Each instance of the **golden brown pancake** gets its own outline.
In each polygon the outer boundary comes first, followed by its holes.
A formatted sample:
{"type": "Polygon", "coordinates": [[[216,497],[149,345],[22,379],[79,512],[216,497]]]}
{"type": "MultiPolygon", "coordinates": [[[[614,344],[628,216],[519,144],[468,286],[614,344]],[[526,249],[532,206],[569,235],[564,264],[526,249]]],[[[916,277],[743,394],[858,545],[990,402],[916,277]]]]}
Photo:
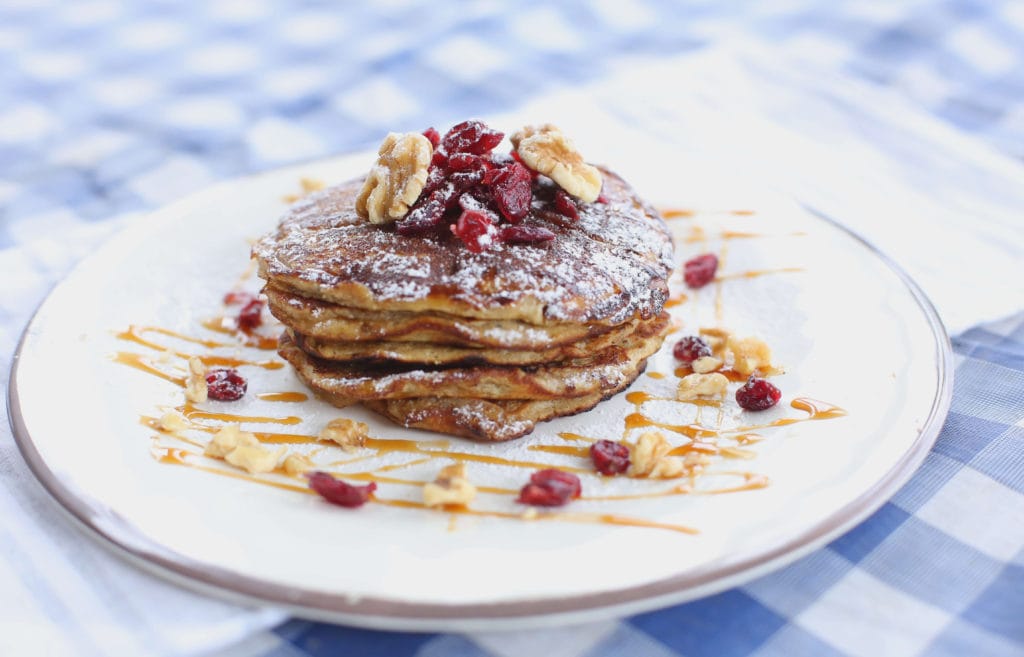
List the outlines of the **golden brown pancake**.
{"type": "Polygon", "coordinates": [[[514,320],[531,324],[565,323],[614,326],[635,318],[658,316],[668,295],[667,280],[672,264],[672,247],[668,229],[655,210],[640,199],[622,179],[603,170],[605,203],[582,204],[578,221],[565,226],[530,218],[525,223],[537,223],[557,233],[555,239],[542,245],[501,244],[481,253],[472,253],[457,238],[406,236],[359,219],[353,205],[363,181],[356,180],[323,190],[294,205],[275,231],[259,240],[253,247],[261,276],[277,288],[343,306],[374,311],[435,312],[480,319],[514,320]]]}
{"type": "Polygon", "coordinates": [[[368,341],[334,341],[304,336],[292,330],[290,337],[303,352],[325,360],[369,365],[385,363],[462,366],[491,364],[498,365],[534,365],[589,357],[597,352],[622,342],[632,336],[638,335],[649,336],[661,332],[667,324],[666,315],[651,319],[628,323],[593,337],[565,345],[539,350],[488,348],[471,348],[426,342],[368,341]]]}
{"type": "Polygon", "coordinates": [[[647,357],[659,348],[663,340],[661,332],[649,337],[631,336],[623,342],[600,351],[590,357],[530,367],[488,365],[472,367],[373,367],[361,364],[333,362],[311,356],[299,348],[286,332],[280,340],[279,352],[294,368],[297,374],[308,386],[324,396],[348,402],[376,399],[400,399],[429,396],[446,397],[476,397],[490,399],[557,399],[583,396],[621,387],[623,381],[632,381],[643,368],[647,357]]]}
{"type": "Polygon", "coordinates": [[[579,397],[548,400],[490,400],[486,399],[429,397],[406,399],[364,401],[364,406],[405,427],[422,429],[460,436],[475,440],[497,442],[519,438],[533,431],[538,422],[576,414],[589,410],[629,386],[642,369],[630,379],[623,381],[620,386],[601,392],[579,397]]]}
{"type": "Polygon", "coordinates": [[[545,349],[573,343],[616,329],[622,331],[633,328],[639,320],[632,320],[616,327],[565,323],[539,326],[512,320],[484,320],[458,317],[434,312],[376,312],[342,306],[285,292],[269,284],[265,289],[271,314],[301,335],[336,341],[364,341],[417,342],[469,347],[483,347],[501,349],[545,349]]]}

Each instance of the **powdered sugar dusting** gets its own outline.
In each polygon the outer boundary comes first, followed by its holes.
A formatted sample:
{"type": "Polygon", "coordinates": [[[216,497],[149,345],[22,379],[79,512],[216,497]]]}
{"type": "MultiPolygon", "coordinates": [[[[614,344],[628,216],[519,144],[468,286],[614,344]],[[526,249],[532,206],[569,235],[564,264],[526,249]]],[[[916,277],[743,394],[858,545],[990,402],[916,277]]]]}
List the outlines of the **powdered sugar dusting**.
{"type": "Polygon", "coordinates": [[[555,232],[555,239],[543,245],[496,244],[483,253],[472,253],[453,236],[409,237],[358,221],[352,203],[362,181],[352,181],[316,194],[289,211],[276,232],[262,238],[253,248],[263,275],[300,292],[314,287],[321,298],[343,304],[352,302],[351,285],[362,286],[375,302],[400,311],[403,304],[437,297],[484,317],[492,309],[516,311],[510,315],[534,324],[546,321],[622,323],[635,316],[648,317],[658,314],[667,295],[666,280],[671,267],[671,241],[665,223],[614,174],[606,173],[604,194],[609,203],[582,204],[577,224],[564,226],[528,219],[555,232]]]}

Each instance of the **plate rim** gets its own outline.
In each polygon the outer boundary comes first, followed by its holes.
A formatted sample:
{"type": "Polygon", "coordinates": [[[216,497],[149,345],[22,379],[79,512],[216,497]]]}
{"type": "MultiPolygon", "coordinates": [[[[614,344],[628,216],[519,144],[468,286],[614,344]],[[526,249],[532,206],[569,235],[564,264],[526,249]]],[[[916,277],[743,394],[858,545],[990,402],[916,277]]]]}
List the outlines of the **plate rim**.
{"type": "MultiPolygon", "coordinates": [[[[788,565],[858,525],[886,502],[917,470],[938,437],[950,408],[953,388],[953,356],[950,338],[933,304],[916,283],[896,262],[859,234],[827,214],[788,196],[802,209],[853,238],[898,276],[923,314],[933,337],[937,386],[931,407],[913,443],[874,485],[843,506],[798,534],[756,550],[739,561],[716,566],[708,565],[652,582],[587,594],[492,603],[445,603],[411,602],[375,596],[357,597],[351,594],[314,591],[266,581],[207,564],[173,551],[142,533],[107,506],[89,504],[87,496],[64,484],[46,463],[35,446],[22,413],[17,383],[22,351],[42,309],[64,281],[80,267],[81,260],[45,295],[23,330],[13,357],[8,381],[7,412],[15,443],[31,472],[55,504],[77,526],[96,541],[135,566],[189,589],[240,604],[264,603],[283,608],[295,616],[362,627],[398,631],[467,631],[548,627],[626,616],[693,600],[723,591],[788,565]]],[[[194,201],[236,183],[311,165],[307,162],[222,181],[148,213],[136,226],[140,226],[156,214],[194,201]]],[[[132,228],[125,227],[106,240],[105,244],[132,228]]],[[[345,155],[319,162],[343,159],[345,155]]]]}

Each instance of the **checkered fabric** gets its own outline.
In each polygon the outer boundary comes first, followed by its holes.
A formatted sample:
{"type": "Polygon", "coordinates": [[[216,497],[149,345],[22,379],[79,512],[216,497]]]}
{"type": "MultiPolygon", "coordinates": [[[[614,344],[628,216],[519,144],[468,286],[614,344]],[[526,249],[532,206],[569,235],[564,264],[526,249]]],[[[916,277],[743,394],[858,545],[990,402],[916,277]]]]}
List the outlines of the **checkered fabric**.
{"type": "MultiPolygon", "coordinates": [[[[687,2],[597,0],[439,3],[289,3],[270,0],[155,2],[7,0],[0,2],[0,281],[0,368],[7,370],[18,334],[43,294],[91,245],[140,213],[222,178],[373,145],[384,130],[413,130],[513,108],[541,94],[597,79],[636,57],[681,55],[725,43],[757,43],[793,63],[802,61],[900,93],[911,104],[1015,158],[1024,157],[1024,4],[1011,0],[687,2]]],[[[455,635],[382,633],[296,620],[252,636],[222,654],[267,657],[331,655],[597,656],[614,655],[1024,655],[1024,314],[966,331],[954,340],[958,364],[952,410],[937,445],[913,480],[870,519],[840,539],[780,572],[710,598],[618,621],[530,633],[455,635]]],[[[61,604],[64,592],[40,585],[30,574],[46,570],[36,554],[13,554],[8,533],[0,529],[0,611],[23,605],[41,608],[65,640],[84,654],[141,654],[136,644],[105,642],[72,621],[81,614],[61,604]],[[5,592],[19,577],[30,597],[6,600],[5,592]]],[[[154,654],[199,654],[199,638],[186,649],[181,642],[145,646],[154,654]]],[[[0,452],[0,480],[13,481],[25,467],[0,452]]],[[[12,497],[21,512],[32,514],[32,500],[12,497]]],[[[111,618],[123,612],[111,601],[111,618]]]]}

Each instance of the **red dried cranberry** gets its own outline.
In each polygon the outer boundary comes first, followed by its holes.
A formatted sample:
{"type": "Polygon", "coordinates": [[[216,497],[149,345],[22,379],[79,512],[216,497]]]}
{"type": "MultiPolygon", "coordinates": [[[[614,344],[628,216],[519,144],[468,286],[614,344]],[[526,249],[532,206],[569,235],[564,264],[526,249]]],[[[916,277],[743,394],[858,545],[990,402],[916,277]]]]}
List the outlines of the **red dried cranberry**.
{"type": "Polygon", "coordinates": [[[433,127],[430,127],[421,134],[429,140],[435,150],[439,146],[441,139],[439,132],[433,127]]]}
{"type": "Polygon", "coordinates": [[[431,231],[442,224],[446,212],[455,207],[459,200],[461,192],[455,185],[449,182],[444,182],[439,188],[432,191],[429,196],[422,194],[407,216],[402,220],[395,223],[396,231],[402,235],[422,235],[431,231]]]}
{"type": "Polygon", "coordinates": [[[475,253],[480,253],[486,250],[496,242],[499,232],[491,219],[483,211],[466,209],[464,205],[463,211],[458,220],[451,228],[452,232],[461,239],[468,249],[475,253]]]}
{"type": "Polygon", "coordinates": [[[444,202],[432,195],[426,202],[415,206],[404,219],[395,223],[396,232],[401,235],[421,235],[431,231],[441,224],[446,210],[444,202]]]}
{"type": "Polygon", "coordinates": [[[487,153],[500,143],[504,134],[490,128],[481,121],[471,120],[456,125],[445,135],[440,146],[450,155],[457,153],[469,153],[480,155],[487,153]]]}
{"type": "Polygon", "coordinates": [[[448,156],[440,151],[434,151],[431,157],[431,165],[434,167],[438,167],[443,168],[447,167],[448,161],[448,156]]]}
{"type": "Polygon", "coordinates": [[[578,476],[556,469],[545,469],[534,473],[530,478],[530,482],[521,489],[517,502],[535,506],[562,506],[572,499],[578,498],[581,493],[581,486],[578,476]]]}
{"type": "Polygon", "coordinates": [[[447,179],[459,193],[483,182],[488,171],[488,167],[483,158],[477,157],[466,163],[466,168],[458,171],[453,171],[449,172],[447,179]]]}
{"type": "Polygon", "coordinates": [[[549,241],[555,238],[555,233],[544,227],[533,225],[510,225],[501,227],[500,238],[502,242],[522,244],[526,244],[541,243],[549,241]]]}
{"type": "Polygon", "coordinates": [[[475,170],[481,168],[487,170],[489,162],[480,156],[468,153],[455,153],[448,158],[448,169],[452,172],[469,170],[471,169],[475,170]]]}
{"type": "Polygon", "coordinates": [[[592,444],[590,451],[591,458],[597,471],[604,475],[613,475],[625,472],[630,465],[629,450],[626,446],[620,443],[608,440],[600,440],[592,444]]]}
{"type": "Polygon", "coordinates": [[[718,260],[716,256],[712,254],[702,254],[687,261],[684,265],[684,279],[687,285],[692,288],[699,288],[707,284],[714,278],[718,265],[718,260]]]}
{"type": "Polygon", "coordinates": [[[256,328],[262,324],[262,311],[265,301],[255,298],[250,301],[241,309],[237,318],[237,325],[239,329],[246,333],[250,333],[256,328]]]}
{"type": "Polygon", "coordinates": [[[206,378],[209,398],[218,401],[235,401],[243,397],[247,389],[247,382],[235,369],[225,368],[215,368],[208,371],[206,378]]]}
{"type": "Polygon", "coordinates": [[[776,405],[781,398],[781,390],[767,380],[751,376],[745,384],[736,390],[736,401],[743,408],[750,411],[761,411],[776,405]]]}
{"type": "Polygon", "coordinates": [[[673,354],[676,359],[688,364],[699,358],[712,355],[712,350],[705,340],[697,336],[686,336],[679,340],[673,347],[673,354]]]}
{"type": "Polygon", "coordinates": [[[422,191],[418,200],[421,202],[442,186],[445,182],[447,174],[447,159],[439,153],[435,153],[435,158],[439,155],[446,160],[442,163],[432,162],[422,191]]]}
{"type": "Polygon", "coordinates": [[[596,200],[596,202],[600,203],[605,204],[609,203],[609,199],[605,196],[603,192],[601,192],[596,200]]]}
{"type": "Polygon", "coordinates": [[[223,302],[226,305],[246,305],[256,298],[256,296],[248,292],[242,291],[231,291],[224,295],[223,302]]]}
{"type": "Polygon", "coordinates": [[[320,495],[325,500],[333,504],[349,508],[359,507],[366,503],[377,487],[373,481],[364,486],[355,486],[335,478],[327,472],[318,471],[308,475],[310,488],[320,495]]]}
{"type": "Polygon", "coordinates": [[[502,215],[511,222],[516,223],[522,220],[529,212],[532,199],[531,178],[529,170],[521,164],[514,162],[500,169],[493,176],[491,191],[494,201],[502,215]]]}
{"type": "Polygon", "coordinates": [[[554,197],[554,206],[557,212],[575,221],[579,219],[578,207],[573,199],[563,190],[558,190],[554,197]]]}

